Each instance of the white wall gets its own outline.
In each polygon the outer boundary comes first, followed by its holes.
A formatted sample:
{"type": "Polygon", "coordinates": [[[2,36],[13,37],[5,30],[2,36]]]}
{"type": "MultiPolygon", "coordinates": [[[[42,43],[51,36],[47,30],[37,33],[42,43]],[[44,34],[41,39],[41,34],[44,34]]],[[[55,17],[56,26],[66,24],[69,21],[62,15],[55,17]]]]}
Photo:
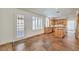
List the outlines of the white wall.
{"type": "Polygon", "coordinates": [[[0,12],[0,44],[5,44],[3,43],[11,42],[13,39],[13,9],[8,10],[10,9],[2,9],[1,7],[0,12]]]}
{"type": "Polygon", "coordinates": [[[44,32],[44,29],[35,31],[32,30],[32,16],[38,16],[43,18],[43,25],[44,27],[45,17],[35,14],[34,14],[30,12],[24,11],[25,10],[15,9],[8,8],[2,9],[1,7],[0,12],[0,45],[3,44],[14,41],[21,40],[21,38],[17,38],[16,35],[16,14],[23,14],[25,17],[25,36],[22,38],[26,38],[34,35],[40,34],[44,32]]]}

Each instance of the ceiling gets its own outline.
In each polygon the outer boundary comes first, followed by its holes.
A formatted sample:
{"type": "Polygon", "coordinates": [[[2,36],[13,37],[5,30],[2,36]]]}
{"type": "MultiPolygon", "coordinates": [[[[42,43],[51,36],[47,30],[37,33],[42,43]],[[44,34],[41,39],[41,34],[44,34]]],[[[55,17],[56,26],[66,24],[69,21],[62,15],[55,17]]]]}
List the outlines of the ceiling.
{"type": "Polygon", "coordinates": [[[27,10],[31,12],[45,16],[50,17],[57,17],[62,18],[63,17],[64,18],[73,17],[77,14],[76,13],[79,9],[75,8],[22,8],[23,10],[27,10]]]}

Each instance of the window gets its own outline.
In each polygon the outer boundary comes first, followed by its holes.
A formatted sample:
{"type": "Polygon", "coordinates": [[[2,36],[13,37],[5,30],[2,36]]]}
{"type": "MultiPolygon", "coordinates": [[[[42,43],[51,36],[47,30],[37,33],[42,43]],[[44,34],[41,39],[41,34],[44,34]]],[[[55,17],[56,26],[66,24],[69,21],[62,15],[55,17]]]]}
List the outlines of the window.
{"type": "Polygon", "coordinates": [[[24,15],[17,15],[17,28],[16,26],[17,30],[17,37],[23,37],[24,35],[24,15]]]}
{"type": "Polygon", "coordinates": [[[37,29],[42,29],[43,28],[42,23],[42,18],[39,17],[37,21],[38,21],[37,24],[37,26],[38,24],[37,29]]]}
{"type": "Polygon", "coordinates": [[[50,19],[46,18],[46,27],[49,27],[49,20],[50,19]]]}
{"type": "Polygon", "coordinates": [[[34,17],[33,15],[32,20],[32,28],[33,30],[37,30],[42,29],[42,18],[38,17],[34,17]]]}
{"type": "Polygon", "coordinates": [[[75,22],[74,20],[68,20],[68,25],[67,23],[68,30],[76,31],[75,30],[75,25],[76,27],[75,22]]]}

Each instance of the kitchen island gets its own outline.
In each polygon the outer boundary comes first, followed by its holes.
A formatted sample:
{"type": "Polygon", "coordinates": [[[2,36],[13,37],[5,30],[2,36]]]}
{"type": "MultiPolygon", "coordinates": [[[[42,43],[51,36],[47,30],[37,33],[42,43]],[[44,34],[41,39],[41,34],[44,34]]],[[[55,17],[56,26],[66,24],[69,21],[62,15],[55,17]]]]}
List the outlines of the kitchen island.
{"type": "Polygon", "coordinates": [[[53,34],[54,32],[54,37],[61,38],[63,38],[66,34],[66,29],[63,27],[54,27],[54,31],[53,34]]]}

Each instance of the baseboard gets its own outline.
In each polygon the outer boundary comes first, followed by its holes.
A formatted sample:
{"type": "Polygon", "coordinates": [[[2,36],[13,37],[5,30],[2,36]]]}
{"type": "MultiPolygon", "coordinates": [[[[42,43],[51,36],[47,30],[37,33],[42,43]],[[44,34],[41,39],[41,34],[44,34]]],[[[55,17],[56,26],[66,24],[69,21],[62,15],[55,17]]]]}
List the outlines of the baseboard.
{"type": "Polygon", "coordinates": [[[45,33],[41,33],[41,34],[36,35],[25,38],[14,42],[12,43],[22,42],[26,40],[27,39],[33,38],[44,34],[45,33]]]}
{"type": "Polygon", "coordinates": [[[10,42],[6,43],[0,44],[0,46],[4,46],[10,44],[14,43],[13,42],[10,42]]]}
{"type": "Polygon", "coordinates": [[[16,40],[6,43],[1,43],[0,46],[3,46],[8,44],[12,44],[18,42],[23,42],[24,40],[32,38],[38,36],[45,34],[43,33],[35,35],[34,36],[26,37],[23,39],[16,40]]]}
{"type": "Polygon", "coordinates": [[[42,33],[40,34],[39,34],[32,36],[25,38],[23,39],[28,39],[38,36],[45,34],[46,33],[42,33]]]}

